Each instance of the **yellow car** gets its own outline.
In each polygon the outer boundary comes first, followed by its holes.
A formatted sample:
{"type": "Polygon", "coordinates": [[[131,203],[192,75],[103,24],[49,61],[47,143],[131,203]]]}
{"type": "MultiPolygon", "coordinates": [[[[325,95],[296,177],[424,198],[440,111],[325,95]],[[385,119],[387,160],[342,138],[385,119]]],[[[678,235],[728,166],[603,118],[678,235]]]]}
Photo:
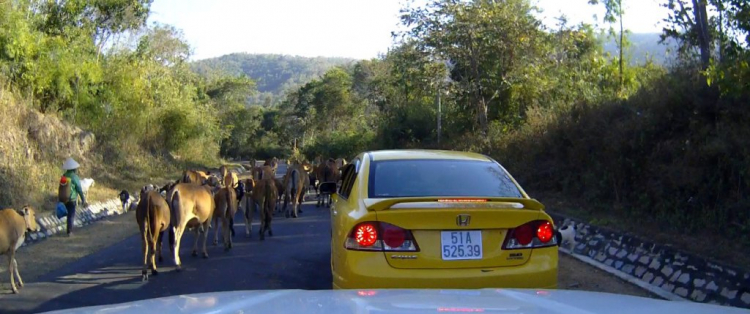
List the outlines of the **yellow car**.
{"type": "Polygon", "coordinates": [[[473,153],[431,150],[385,150],[361,153],[342,169],[340,186],[335,188],[333,182],[325,188],[329,191],[336,189],[331,207],[331,265],[334,289],[395,288],[557,288],[558,250],[553,221],[538,201],[531,199],[505,169],[490,157],[473,153]]]}

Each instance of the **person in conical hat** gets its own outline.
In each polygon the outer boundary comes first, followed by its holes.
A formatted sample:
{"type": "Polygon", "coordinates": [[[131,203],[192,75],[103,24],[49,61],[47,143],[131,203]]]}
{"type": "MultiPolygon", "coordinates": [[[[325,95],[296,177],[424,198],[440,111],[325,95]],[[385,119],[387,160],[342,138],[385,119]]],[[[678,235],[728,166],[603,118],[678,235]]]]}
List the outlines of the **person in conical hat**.
{"type": "Polygon", "coordinates": [[[88,204],[83,193],[78,172],[80,165],[73,158],[69,157],[63,163],[62,167],[65,172],[63,175],[71,184],[71,191],[69,199],[65,204],[68,213],[67,216],[67,232],[68,236],[71,236],[74,225],[76,212],[76,199],[80,196],[84,208],[88,207],[88,204]]]}

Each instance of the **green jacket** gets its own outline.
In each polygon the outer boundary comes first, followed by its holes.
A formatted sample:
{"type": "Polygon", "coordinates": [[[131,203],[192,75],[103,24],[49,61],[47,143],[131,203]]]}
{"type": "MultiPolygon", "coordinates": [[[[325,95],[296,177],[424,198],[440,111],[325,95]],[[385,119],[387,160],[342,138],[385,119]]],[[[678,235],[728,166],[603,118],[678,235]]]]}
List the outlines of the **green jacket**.
{"type": "Polygon", "coordinates": [[[70,201],[75,202],[79,194],[82,202],[86,204],[86,201],[81,186],[80,179],[75,170],[67,170],[63,175],[68,178],[69,178],[72,183],[72,189],[70,197],[70,201]]]}

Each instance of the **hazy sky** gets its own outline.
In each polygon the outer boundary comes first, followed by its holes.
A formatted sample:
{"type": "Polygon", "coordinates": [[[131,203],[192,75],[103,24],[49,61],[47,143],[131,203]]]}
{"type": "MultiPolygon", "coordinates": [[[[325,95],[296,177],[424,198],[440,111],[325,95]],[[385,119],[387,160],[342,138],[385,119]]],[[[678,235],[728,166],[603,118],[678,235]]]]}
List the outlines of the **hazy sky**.
{"type": "MultiPolygon", "coordinates": [[[[335,56],[362,59],[371,58],[385,52],[392,42],[390,34],[399,26],[398,12],[404,0],[155,0],[152,6],[152,15],[149,20],[173,25],[182,30],[194,51],[193,60],[214,57],[235,52],[264,53],[274,53],[307,56],[335,56]]],[[[588,0],[535,0],[544,11],[540,16],[548,25],[555,25],[554,17],[565,14],[572,25],[581,22],[595,23],[593,15],[603,16],[604,8],[587,5],[588,0]]],[[[661,0],[624,0],[626,14],[624,20],[625,27],[634,32],[658,32],[662,28],[656,25],[667,14],[658,4],[661,0]]],[[[427,0],[416,0],[421,4],[427,0]]]]}

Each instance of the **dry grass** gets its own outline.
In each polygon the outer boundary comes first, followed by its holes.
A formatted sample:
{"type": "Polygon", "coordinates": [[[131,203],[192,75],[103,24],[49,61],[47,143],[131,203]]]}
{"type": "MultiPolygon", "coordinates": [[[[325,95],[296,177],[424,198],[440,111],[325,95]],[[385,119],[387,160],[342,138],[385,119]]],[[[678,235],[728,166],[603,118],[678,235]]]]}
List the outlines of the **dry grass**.
{"type": "Polygon", "coordinates": [[[0,134],[0,174],[3,178],[0,182],[0,206],[17,208],[26,204],[30,204],[41,212],[53,210],[56,203],[57,183],[63,172],[61,166],[64,159],[71,156],[81,164],[79,174],[81,178],[94,178],[95,184],[89,192],[89,203],[115,198],[121,190],[125,189],[133,193],[146,183],[163,184],[179,176],[178,168],[170,165],[166,160],[156,158],[147,152],[135,148],[117,147],[108,147],[117,151],[120,158],[104,157],[107,146],[96,143],[93,134],[64,122],[52,115],[44,115],[34,110],[22,99],[0,88],[0,123],[5,128],[0,134]]]}

